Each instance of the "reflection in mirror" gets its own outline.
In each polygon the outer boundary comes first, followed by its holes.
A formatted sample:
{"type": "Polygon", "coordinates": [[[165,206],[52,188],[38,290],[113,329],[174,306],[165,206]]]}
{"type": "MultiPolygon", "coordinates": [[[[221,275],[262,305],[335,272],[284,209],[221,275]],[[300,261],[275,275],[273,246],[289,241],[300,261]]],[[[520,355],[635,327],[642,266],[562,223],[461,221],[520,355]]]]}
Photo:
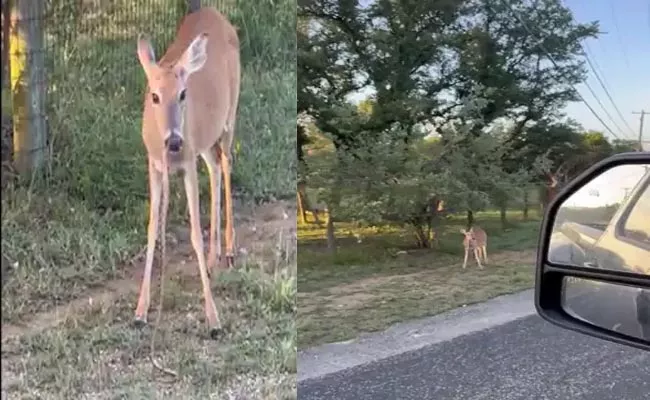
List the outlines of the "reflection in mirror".
{"type": "Polygon", "coordinates": [[[650,289],[644,289],[578,278],[565,277],[563,283],[563,292],[562,303],[564,311],[576,318],[593,325],[620,333],[629,336],[650,341],[650,289]]]}
{"type": "Polygon", "coordinates": [[[631,272],[650,276],[650,165],[621,165],[608,170],[594,178],[563,202],[556,214],[547,255],[547,260],[551,263],[631,272]]]}

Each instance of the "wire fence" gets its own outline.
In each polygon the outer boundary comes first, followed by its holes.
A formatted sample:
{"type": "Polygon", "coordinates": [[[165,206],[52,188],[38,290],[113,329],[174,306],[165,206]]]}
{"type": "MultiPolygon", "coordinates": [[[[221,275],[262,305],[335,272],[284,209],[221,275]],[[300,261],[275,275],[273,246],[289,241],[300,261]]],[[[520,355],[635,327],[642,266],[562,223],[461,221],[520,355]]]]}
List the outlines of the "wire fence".
{"type": "MultiPolygon", "coordinates": [[[[96,107],[98,99],[106,99],[105,107],[111,107],[111,97],[119,96],[126,105],[137,109],[141,108],[144,78],[137,61],[135,49],[137,36],[142,32],[150,38],[159,58],[173,39],[176,28],[182,17],[198,4],[214,6],[226,15],[234,10],[237,0],[140,0],[50,0],[40,1],[18,0],[3,0],[2,25],[2,153],[3,172],[9,165],[18,170],[30,170],[36,163],[41,165],[53,140],[67,140],[57,135],[70,131],[70,124],[78,125],[78,118],[88,118],[83,107],[96,107]],[[93,99],[84,99],[89,93],[93,93],[93,99]]],[[[92,120],[87,120],[85,126],[92,127],[92,120]]]]}

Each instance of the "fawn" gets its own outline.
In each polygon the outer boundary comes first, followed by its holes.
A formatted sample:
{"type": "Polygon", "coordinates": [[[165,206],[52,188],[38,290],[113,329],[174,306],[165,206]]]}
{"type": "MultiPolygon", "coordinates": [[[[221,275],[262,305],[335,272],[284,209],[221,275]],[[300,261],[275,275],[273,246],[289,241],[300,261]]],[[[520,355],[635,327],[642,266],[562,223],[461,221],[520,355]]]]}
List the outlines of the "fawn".
{"type": "Polygon", "coordinates": [[[469,253],[471,249],[480,269],[484,269],[480,259],[483,258],[484,263],[487,264],[487,234],[483,229],[477,226],[473,226],[467,232],[464,228],[459,231],[464,235],[463,244],[465,250],[463,266],[465,270],[467,263],[469,253]]]}

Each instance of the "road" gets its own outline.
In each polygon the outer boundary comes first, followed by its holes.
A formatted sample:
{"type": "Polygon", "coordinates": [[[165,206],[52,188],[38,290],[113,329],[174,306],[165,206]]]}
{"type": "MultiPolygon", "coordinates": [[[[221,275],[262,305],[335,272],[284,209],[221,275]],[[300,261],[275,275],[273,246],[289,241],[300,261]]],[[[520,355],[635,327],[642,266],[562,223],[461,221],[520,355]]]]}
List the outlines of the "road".
{"type": "Polygon", "coordinates": [[[629,348],[562,330],[534,315],[500,326],[333,374],[300,382],[298,386],[298,399],[303,400],[425,400],[430,399],[453,400],[520,400],[543,399],[635,400],[650,399],[650,352],[629,348]]]}
{"type": "Polygon", "coordinates": [[[298,396],[299,400],[399,400],[404,399],[425,400],[429,399],[454,400],[528,400],[533,399],[564,400],[578,399],[601,400],[635,400],[650,399],[650,352],[634,349],[560,329],[544,321],[535,314],[531,304],[524,306],[521,298],[513,297],[460,315],[445,317],[429,323],[429,327],[411,327],[380,334],[362,344],[340,344],[339,352],[352,360],[358,350],[358,358],[364,358],[369,352],[386,353],[370,362],[341,361],[353,367],[345,369],[339,366],[330,372],[324,367],[321,372],[311,373],[302,369],[317,369],[324,364],[334,365],[333,358],[324,352],[300,356],[298,367],[299,373],[298,396]],[[400,336],[407,342],[414,340],[406,333],[427,331],[437,338],[428,345],[409,345],[413,350],[402,352],[381,349],[380,347],[401,347],[400,336]],[[468,328],[467,321],[476,321],[480,316],[491,327],[479,326],[468,328]],[[443,330],[446,325],[457,332],[450,336],[443,330]],[[510,308],[510,318],[505,307],[508,303],[510,308]]]}

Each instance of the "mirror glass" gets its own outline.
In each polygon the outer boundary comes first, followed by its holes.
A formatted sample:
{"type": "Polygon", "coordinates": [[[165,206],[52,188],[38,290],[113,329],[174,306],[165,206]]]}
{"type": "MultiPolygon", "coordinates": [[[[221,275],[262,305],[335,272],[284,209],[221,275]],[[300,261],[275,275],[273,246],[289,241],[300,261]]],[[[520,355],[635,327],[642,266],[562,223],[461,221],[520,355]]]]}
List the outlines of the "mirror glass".
{"type": "Polygon", "coordinates": [[[550,263],[631,272],[650,276],[650,165],[621,165],[612,168],[595,177],[563,202],[555,217],[547,258],[550,263]]]}
{"type": "Polygon", "coordinates": [[[629,336],[650,341],[650,289],[644,289],[578,278],[565,277],[563,283],[562,305],[565,311],[572,316],[593,325],[620,333],[629,336]]]}

